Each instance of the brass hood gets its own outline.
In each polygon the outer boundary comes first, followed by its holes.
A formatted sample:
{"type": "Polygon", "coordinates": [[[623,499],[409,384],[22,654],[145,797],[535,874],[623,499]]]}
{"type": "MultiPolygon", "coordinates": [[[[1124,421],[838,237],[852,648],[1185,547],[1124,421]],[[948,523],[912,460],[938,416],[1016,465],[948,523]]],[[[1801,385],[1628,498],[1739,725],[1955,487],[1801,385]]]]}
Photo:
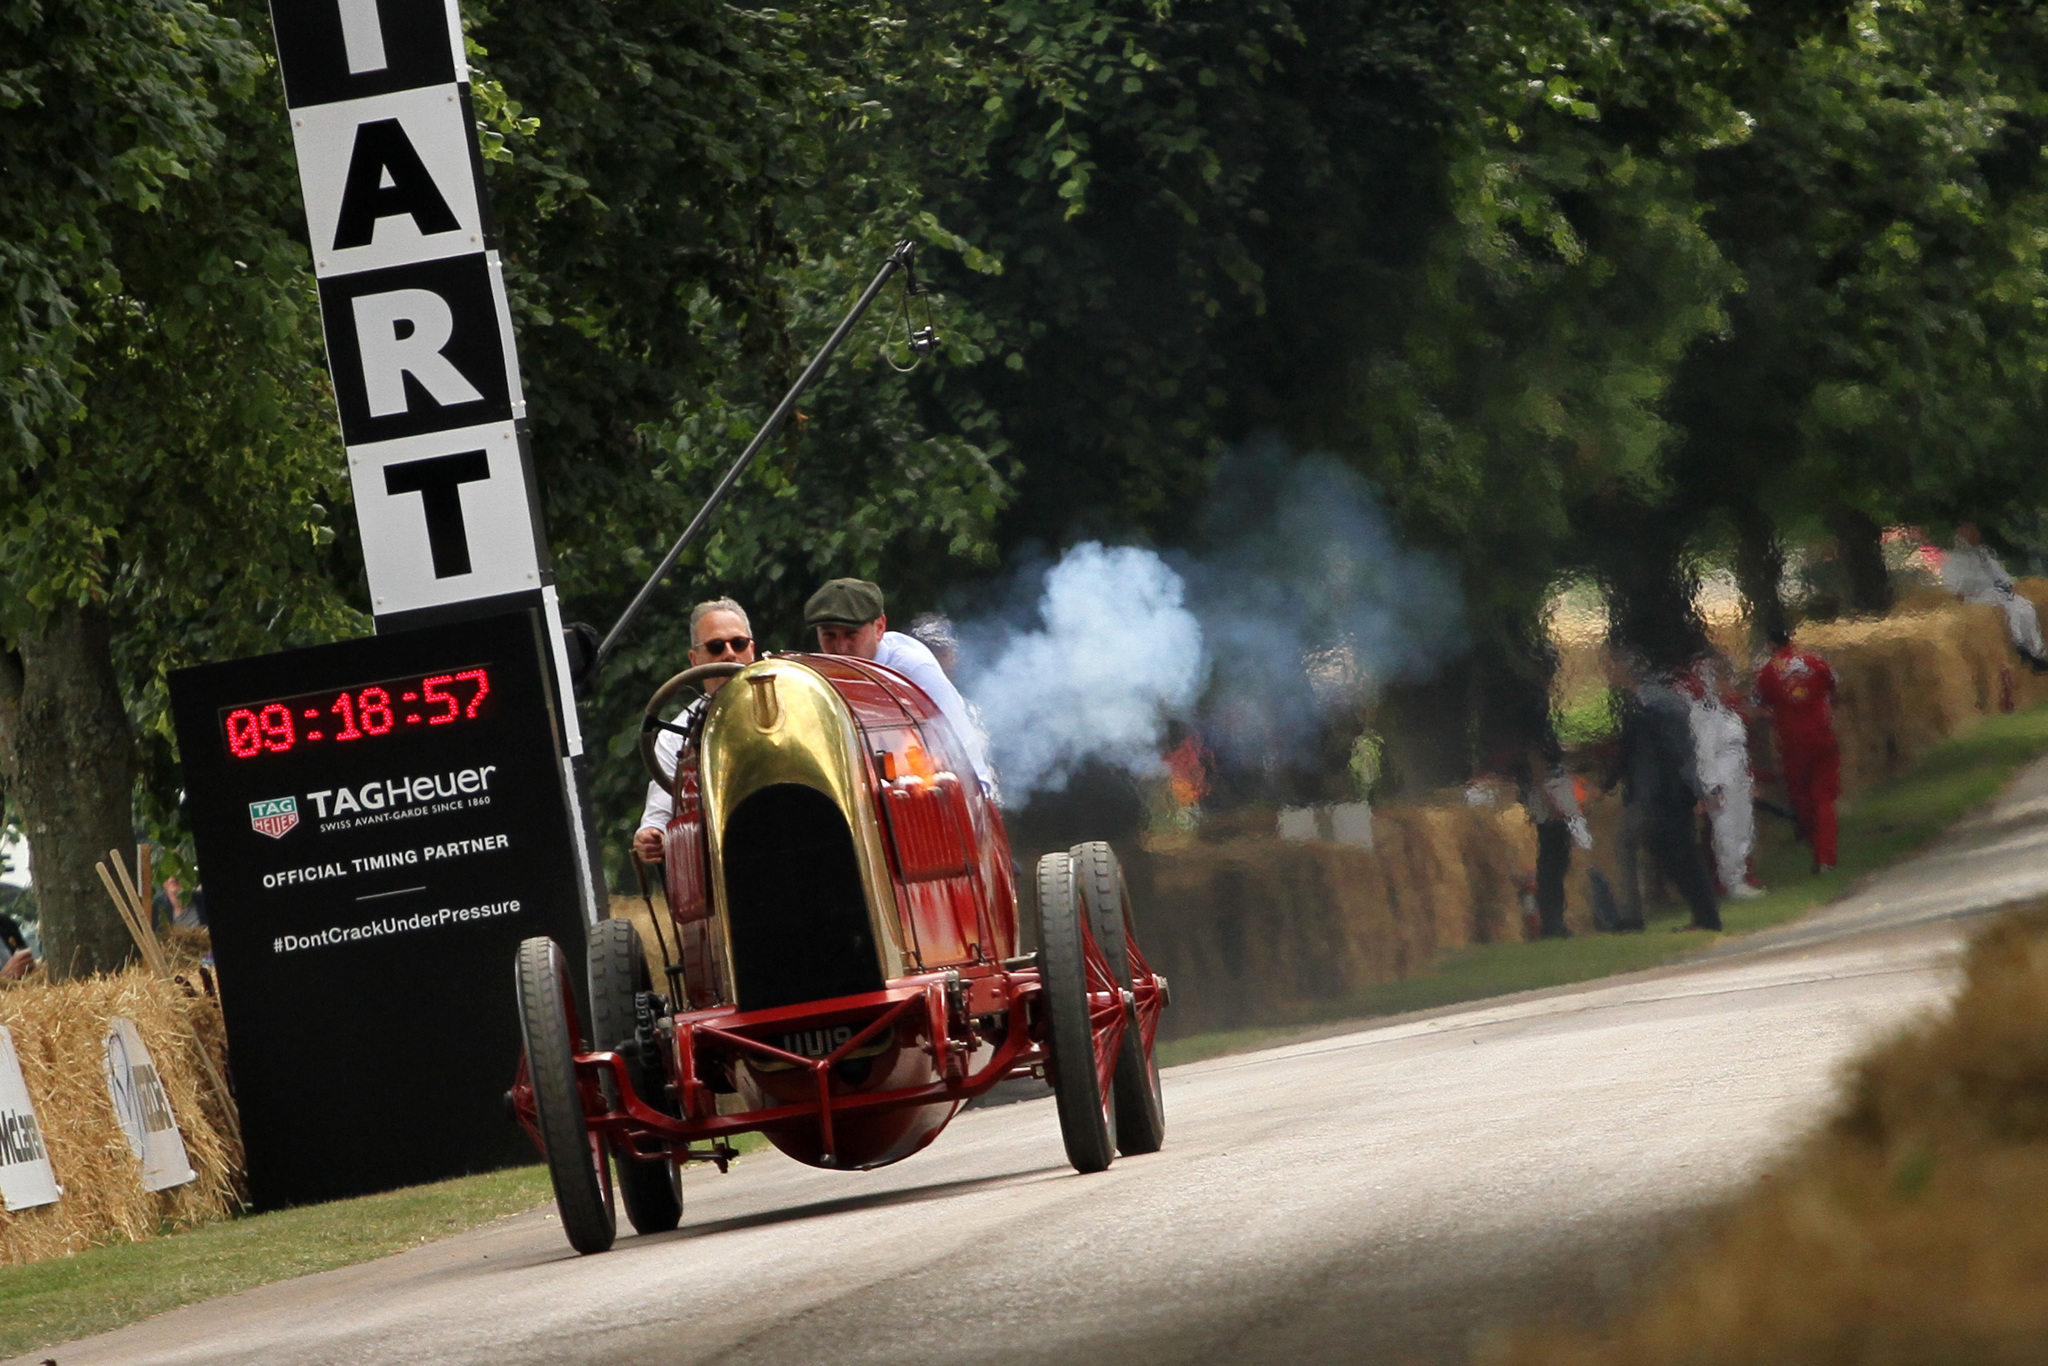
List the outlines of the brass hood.
{"type": "Polygon", "coordinates": [[[770,658],[755,663],[727,681],[712,700],[703,727],[700,754],[700,791],[711,864],[710,886],[720,953],[731,964],[730,914],[722,853],[726,825],[732,813],[752,794],[774,784],[795,784],[815,789],[831,799],[848,821],[868,905],[869,919],[884,982],[907,975],[904,935],[857,725],[845,701],[822,675],[796,660],[770,658]]]}

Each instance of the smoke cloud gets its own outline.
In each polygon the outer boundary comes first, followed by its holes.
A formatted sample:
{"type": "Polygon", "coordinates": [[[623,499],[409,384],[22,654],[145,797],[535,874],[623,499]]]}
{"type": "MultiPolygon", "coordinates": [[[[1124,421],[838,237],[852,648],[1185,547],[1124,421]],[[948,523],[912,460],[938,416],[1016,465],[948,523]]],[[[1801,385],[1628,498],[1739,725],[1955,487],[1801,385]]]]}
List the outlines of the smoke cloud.
{"type": "Polygon", "coordinates": [[[1331,716],[1358,708],[1389,683],[1424,680],[1465,644],[1456,576],[1438,557],[1403,546],[1373,490],[1356,472],[1328,457],[1292,459],[1270,442],[1235,456],[1220,469],[1192,550],[1171,552],[1088,543],[1016,576],[1000,609],[965,624],[959,631],[962,689],[982,712],[1007,805],[1022,805],[1036,792],[1059,789],[1091,759],[1143,774],[1159,772],[1167,727],[1175,719],[1195,723],[1225,766],[1263,771],[1315,763],[1323,727],[1331,716]]]}
{"type": "Polygon", "coordinates": [[[1167,715],[1190,710],[1198,697],[1205,672],[1201,627],[1184,605],[1184,582],[1153,551],[1088,543],[1072,547],[1043,578],[1035,606],[1036,624],[1019,630],[998,622],[964,628],[960,647],[965,693],[980,709],[1007,804],[1019,804],[1037,790],[1063,786],[1074,771],[1090,758],[1106,761],[1139,773],[1158,768],[1158,744],[1167,715]]]}
{"type": "Polygon", "coordinates": [[[1204,733],[1225,764],[1247,769],[1311,764],[1326,719],[1340,711],[1355,710],[1388,684],[1424,681],[1466,646],[1456,574],[1439,557],[1404,545],[1374,490],[1357,472],[1326,456],[1291,459],[1271,443],[1253,447],[1222,466],[1202,520],[1203,551],[1186,565],[1187,588],[1215,664],[1214,684],[1204,702],[1204,733]]]}

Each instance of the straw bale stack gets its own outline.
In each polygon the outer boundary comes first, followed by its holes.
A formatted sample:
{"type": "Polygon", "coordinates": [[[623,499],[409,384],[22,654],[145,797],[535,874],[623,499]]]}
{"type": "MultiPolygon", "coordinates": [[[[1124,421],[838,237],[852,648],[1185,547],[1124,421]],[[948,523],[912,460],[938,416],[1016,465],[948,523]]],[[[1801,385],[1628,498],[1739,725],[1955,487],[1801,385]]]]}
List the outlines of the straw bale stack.
{"type": "Polygon", "coordinates": [[[0,1266],[71,1254],[94,1245],[137,1240],[226,1217],[240,1207],[238,1163],[226,1120],[197,1054],[201,1039],[224,1067],[226,1043],[214,1002],[138,967],[119,973],[53,985],[37,980],[0,992],[0,1023],[10,1030],[57,1180],[65,1193],[56,1204],[0,1214],[0,1266]],[[134,1021],[160,1074],[197,1181],[161,1192],[147,1192],[106,1090],[102,1044],[115,1015],[134,1021]]]}
{"type": "Polygon", "coordinates": [[[1460,794],[1447,802],[1390,804],[1375,811],[1375,847],[1370,850],[1322,841],[1290,843],[1264,837],[1155,848],[1129,857],[1146,956],[1174,983],[1175,1003],[1164,1026],[1173,1036],[1285,1017],[1287,1011],[1421,971],[1444,952],[1473,943],[1523,937],[1516,873],[1534,864],[1535,835],[1518,805],[1467,806],[1460,794]]]}
{"type": "MultiPolygon", "coordinates": [[[[1132,878],[1146,953],[1175,983],[1175,1005],[1165,1024],[1172,1035],[1286,1019],[1304,1005],[1339,998],[1358,987],[1414,975],[1459,946],[1523,938],[1518,879],[1534,875],[1535,831],[1510,791],[1499,789],[1491,805],[1467,806],[1461,789],[1434,799],[1388,803],[1375,809],[1376,847],[1370,851],[1320,842],[1293,844],[1235,827],[1219,842],[1156,840],[1142,858],[1147,874],[1132,878]]],[[[2035,675],[2012,653],[1998,609],[1965,606],[1942,594],[1927,594],[1887,617],[1808,625],[1797,632],[1801,645],[1827,655],[1838,675],[1837,729],[1843,752],[1844,797],[1852,798],[2007,704],[2023,707],[2048,700],[2048,676],[2035,675]]],[[[1624,892],[1618,857],[1622,796],[1591,785],[1585,810],[1595,847],[1575,852],[1567,889],[1567,925],[1580,934],[1592,930],[1589,870],[1601,870],[1618,897],[1624,892]]],[[[1782,802],[1767,720],[1752,726],[1759,794],[1782,802]]],[[[2048,580],[2024,580],[2018,587],[2048,617],[2048,580]]],[[[1790,839],[1790,826],[1770,817],[1760,826],[1760,839],[1790,839]]]]}
{"type": "MultiPolygon", "coordinates": [[[[1838,677],[1836,718],[1843,759],[1843,791],[1846,798],[1898,773],[1928,749],[1962,732],[1978,719],[2011,704],[2022,708],[2048,698],[2048,681],[2018,661],[2008,642],[2003,617],[1998,608],[1933,599],[1888,616],[1805,626],[1798,633],[1799,645],[1827,656],[1838,677]]],[[[2048,580],[2025,580],[2019,589],[2038,604],[2048,606],[2048,580]]],[[[1775,769],[1774,755],[1760,766],[1775,769]]]]}

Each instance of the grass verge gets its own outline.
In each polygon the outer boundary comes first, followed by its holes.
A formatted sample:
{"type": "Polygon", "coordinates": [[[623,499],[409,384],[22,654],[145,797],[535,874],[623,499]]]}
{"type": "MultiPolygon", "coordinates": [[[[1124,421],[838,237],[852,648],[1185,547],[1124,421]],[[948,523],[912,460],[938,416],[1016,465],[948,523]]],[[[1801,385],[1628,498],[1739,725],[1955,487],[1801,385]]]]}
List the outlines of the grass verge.
{"type": "MultiPolygon", "coordinates": [[[[1837,870],[1812,876],[1808,849],[1781,839],[1765,846],[1758,859],[1758,875],[1772,892],[1753,902],[1726,902],[1721,910],[1727,935],[1738,936],[1779,925],[1841,894],[1852,879],[1915,852],[1973,809],[1991,800],[2024,765],[2048,750],[2048,706],[1985,719],[1967,734],[1930,750],[1903,774],[1872,789],[1841,814],[1837,870]]],[[[1470,946],[1447,955],[1429,971],[1409,978],[1370,986],[1270,1025],[1195,1035],[1160,1043],[1159,1060],[1164,1066],[1281,1044],[1344,1021],[1395,1014],[1583,981],[1658,965],[1701,947],[1701,936],[1670,933],[1687,918],[1676,910],[1649,913],[1649,929],[1640,935],[1584,935],[1569,939],[1470,946]]]]}
{"type": "MultiPolygon", "coordinates": [[[[0,1358],[110,1330],[186,1305],[292,1278],[369,1261],[550,1203],[553,1198],[545,1168],[536,1164],[368,1196],[244,1217],[142,1242],[96,1247],[71,1257],[0,1269],[0,1358]]],[[[732,1142],[741,1157],[769,1146],[759,1134],[742,1134],[732,1142]]]]}
{"type": "Polygon", "coordinates": [[[2039,1216],[2048,1200],[2048,900],[2006,914],[1971,945],[1963,988],[1948,1011],[1868,1055],[1854,1068],[1845,1104],[1828,1125],[1707,1224],[1696,1243],[1662,1271],[1636,1308],[1601,1329],[1540,1328],[1517,1333],[1480,1355],[1493,1366],[1631,1366],[1651,1362],[1706,1366],[1897,1366],[1906,1363],[2033,1363],[2048,1357],[2048,1223],[2039,1216]]]}
{"type": "Polygon", "coordinates": [[[535,1207],[551,1197],[545,1169],[531,1165],[353,1199],[244,1217],[146,1241],[97,1247],[73,1256],[0,1269],[0,1358],[109,1330],[183,1305],[281,1280],[370,1260],[535,1207]]]}

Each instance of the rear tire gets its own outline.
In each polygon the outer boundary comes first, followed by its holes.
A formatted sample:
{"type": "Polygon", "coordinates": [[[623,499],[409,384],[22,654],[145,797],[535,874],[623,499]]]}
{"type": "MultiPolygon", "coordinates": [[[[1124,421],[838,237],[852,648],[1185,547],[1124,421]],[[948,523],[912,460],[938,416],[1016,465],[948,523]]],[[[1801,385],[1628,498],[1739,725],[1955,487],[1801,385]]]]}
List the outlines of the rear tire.
{"type": "MultiPolygon", "coordinates": [[[[637,996],[653,989],[643,943],[631,921],[614,917],[592,924],[587,935],[589,989],[595,1048],[623,1052],[636,1094],[653,1108],[666,1110],[666,1076],[656,1060],[639,1055],[637,996]]],[[[615,1150],[612,1163],[628,1220],[636,1232],[644,1235],[674,1230],[681,1220],[682,1204],[679,1169],[673,1161],[649,1162],[615,1150]]]]}
{"type": "Polygon", "coordinates": [[[567,984],[567,969],[560,950],[551,939],[536,936],[521,943],[517,964],[519,1016],[539,1132],[565,1236],[577,1252],[587,1254],[609,1250],[617,1233],[604,1142],[586,1123],[575,1067],[574,1003],[567,984]]]}
{"type": "Polygon", "coordinates": [[[1072,859],[1067,853],[1044,854],[1037,867],[1039,964],[1049,1049],[1048,1070],[1054,1089],[1063,1142],[1070,1162],[1079,1173],[1105,1170],[1113,1159],[1113,1100],[1101,1085],[1088,999],[1087,946],[1080,903],[1075,894],[1072,859]]]}
{"type": "MultiPolygon", "coordinates": [[[[1165,1125],[1160,1078],[1152,1050],[1146,1045],[1135,1005],[1128,1011],[1113,1082],[1116,1147],[1125,1156],[1154,1153],[1164,1145],[1165,1125]]],[[[1133,985],[1130,945],[1132,937],[1127,884],[1118,859],[1107,841],[1092,841],[1074,846],[1070,852],[1078,898],[1085,907],[1099,945],[1120,988],[1133,985]]]]}

